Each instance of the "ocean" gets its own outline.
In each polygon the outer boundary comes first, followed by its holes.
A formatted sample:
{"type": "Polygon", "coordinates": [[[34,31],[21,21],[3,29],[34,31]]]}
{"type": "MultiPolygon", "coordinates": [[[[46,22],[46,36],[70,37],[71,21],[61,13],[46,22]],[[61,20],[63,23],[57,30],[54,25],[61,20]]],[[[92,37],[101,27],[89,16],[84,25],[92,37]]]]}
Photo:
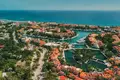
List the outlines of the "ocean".
{"type": "Polygon", "coordinates": [[[20,21],[29,21],[44,22],[52,22],[63,23],[78,24],[96,25],[105,26],[119,26],[120,24],[120,11],[61,11],[47,10],[49,11],[41,10],[0,10],[0,17],[1,21],[3,19],[11,20],[20,21]]]}

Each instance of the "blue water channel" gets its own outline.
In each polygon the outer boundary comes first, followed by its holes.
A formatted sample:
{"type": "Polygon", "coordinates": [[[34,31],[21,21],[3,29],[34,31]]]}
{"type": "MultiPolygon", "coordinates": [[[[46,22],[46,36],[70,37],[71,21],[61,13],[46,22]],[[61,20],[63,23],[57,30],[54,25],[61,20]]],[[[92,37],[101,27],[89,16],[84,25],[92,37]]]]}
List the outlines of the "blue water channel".
{"type": "MultiPolygon", "coordinates": [[[[84,64],[81,65],[76,62],[73,58],[73,55],[72,50],[66,50],[65,53],[65,57],[66,61],[69,65],[78,67],[79,68],[83,68],[81,69],[86,70],[86,68],[84,64]]],[[[90,65],[96,68],[98,68],[102,70],[105,70],[103,69],[107,68],[107,66],[93,61],[90,61],[86,64],[89,65],[90,65]]],[[[92,53],[94,53],[97,59],[103,60],[107,59],[99,52],[101,51],[95,51],[92,53]]]]}
{"type": "Polygon", "coordinates": [[[70,43],[70,44],[75,43],[81,38],[86,37],[84,36],[89,36],[87,35],[94,32],[91,32],[87,31],[89,32],[85,31],[81,31],[77,30],[75,31],[78,35],[77,36],[71,39],[65,40],[63,41],[70,43]]]}
{"type": "MultiPolygon", "coordinates": [[[[72,50],[67,50],[63,53],[65,53],[65,57],[66,61],[69,65],[78,67],[79,68],[83,68],[81,69],[86,70],[86,68],[84,64],[82,65],[78,64],[73,58],[72,50]]],[[[75,32],[79,35],[78,36],[72,39],[66,40],[64,41],[70,43],[71,44],[76,43],[79,39],[84,37],[93,32],[78,31],[75,32]]],[[[107,66],[93,61],[89,61],[87,65],[90,65],[96,68],[98,68],[102,70],[106,68],[107,66]]],[[[92,51],[97,59],[104,60],[106,59],[101,53],[99,50],[95,50],[97,51],[92,51]]],[[[80,43],[80,45],[77,43],[78,44],[73,47],[76,48],[85,48],[85,45],[81,45],[80,43]]]]}

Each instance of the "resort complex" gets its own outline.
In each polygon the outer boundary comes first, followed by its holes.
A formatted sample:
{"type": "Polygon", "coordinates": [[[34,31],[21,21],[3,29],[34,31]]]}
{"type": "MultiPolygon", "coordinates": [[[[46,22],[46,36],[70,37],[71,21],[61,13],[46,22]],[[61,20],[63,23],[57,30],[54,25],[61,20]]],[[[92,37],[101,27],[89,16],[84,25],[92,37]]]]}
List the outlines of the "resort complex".
{"type": "Polygon", "coordinates": [[[19,21],[0,21],[0,75],[0,80],[120,80],[120,27],[118,26],[103,26],[89,25],[71,24],[67,24],[52,22],[45,22],[19,21]]]}

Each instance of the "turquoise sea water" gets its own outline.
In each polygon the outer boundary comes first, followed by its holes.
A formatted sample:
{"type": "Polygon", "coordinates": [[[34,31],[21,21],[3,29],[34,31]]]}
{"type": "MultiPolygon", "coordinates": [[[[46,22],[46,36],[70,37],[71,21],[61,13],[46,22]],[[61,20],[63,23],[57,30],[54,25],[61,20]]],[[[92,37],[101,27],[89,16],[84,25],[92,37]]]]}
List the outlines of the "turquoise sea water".
{"type": "Polygon", "coordinates": [[[120,25],[120,11],[43,11],[45,10],[41,11],[29,10],[30,11],[24,10],[20,10],[14,11],[16,10],[10,10],[6,11],[4,10],[0,10],[0,19],[16,20],[19,21],[30,21],[28,20],[34,21],[49,22],[67,23],[80,24],[85,24],[100,25],[120,25]]]}
{"type": "Polygon", "coordinates": [[[78,36],[72,39],[65,40],[65,42],[72,43],[76,43],[77,39],[78,41],[79,39],[84,37],[91,33],[93,32],[91,32],[79,31],[76,30],[75,32],[79,35],[78,36]]]}
{"type": "MultiPolygon", "coordinates": [[[[7,11],[1,10],[0,13],[0,19],[14,20],[19,21],[29,21],[46,22],[54,22],[63,23],[80,24],[84,24],[97,25],[101,25],[105,26],[109,25],[111,26],[120,25],[120,11],[14,11],[10,10],[12,11],[7,11]]],[[[70,40],[65,40],[65,42],[74,43],[81,38],[86,36],[90,33],[92,32],[87,32],[77,31],[78,35],[78,36],[70,40]]],[[[76,64],[72,58],[72,54],[69,50],[66,54],[66,51],[65,54],[67,62],[73,65],[77,65],[76,64]]],[[[94,62],[90,62],[90,64],[94,65],[103,69],[107,66],[101,65],[99,64],[94,62]]],[[[100,58],[104,59],[104,57],[103,56],[98,54],[97,57],[100,58]]],[[[75,46],[77,48],[85,47],[83,46],[75,46]]],[[[77,66],[79,66],[78,64],[77,66]]],[[[84,68],[84,65],[83,66],[84,68]]]]}

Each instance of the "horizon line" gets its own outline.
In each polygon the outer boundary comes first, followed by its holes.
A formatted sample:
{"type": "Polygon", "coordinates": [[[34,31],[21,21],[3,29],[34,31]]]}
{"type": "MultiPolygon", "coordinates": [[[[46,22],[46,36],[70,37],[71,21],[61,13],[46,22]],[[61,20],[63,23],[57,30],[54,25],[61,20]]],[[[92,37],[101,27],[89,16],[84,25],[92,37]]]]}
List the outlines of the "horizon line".
{"type": "Polygon", "coordinates": [[[6,9],[1,9],[0,11],[120,11],[120,10],[51,10],[53,9],[49,10],[33,10],[27,9],[29,10],[25,9],[17,9],[19,10],[15,9],[8,10],[6,9]]]}

